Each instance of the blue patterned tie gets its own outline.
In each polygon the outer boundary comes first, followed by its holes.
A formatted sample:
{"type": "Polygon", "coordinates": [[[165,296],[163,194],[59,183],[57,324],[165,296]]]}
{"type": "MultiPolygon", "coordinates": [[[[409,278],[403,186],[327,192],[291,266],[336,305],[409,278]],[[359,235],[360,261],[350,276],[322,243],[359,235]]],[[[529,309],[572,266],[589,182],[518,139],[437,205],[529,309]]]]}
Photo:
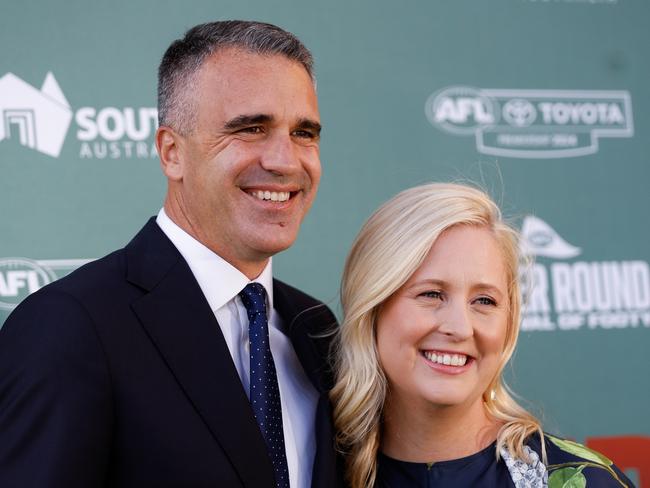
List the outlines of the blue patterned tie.
{"type": "Polygon", "coordinates": [[[258,283],[249,283],[239,295],[247,311],[249,322],[250,360],[250,400],[254,415],[259,425],[271,459],[275,474],[277,488],[289,488],[289,476],[285,448],[280,395],[275,366],[270,347],[267,315],[266,308],[266,296],[264,287],[258,283]]]}

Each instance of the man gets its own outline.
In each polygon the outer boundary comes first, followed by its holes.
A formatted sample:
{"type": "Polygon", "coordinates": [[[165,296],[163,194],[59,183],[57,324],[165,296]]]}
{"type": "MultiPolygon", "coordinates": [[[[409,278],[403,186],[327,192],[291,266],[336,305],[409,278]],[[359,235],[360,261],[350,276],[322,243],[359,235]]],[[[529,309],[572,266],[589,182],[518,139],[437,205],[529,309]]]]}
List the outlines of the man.
{"type": "Polygon", "coordinates": [[[86,266],[30,296],[12,314],[0,332],[0,487],[55,487],[330,487],[338,484],[327,391],[330,384],[326,362],[329,344],[326,334],[336,323],[327,307],[295,289],[272,279],[271,256],[291,246],[316,193],[320,177],[319,144],[320,125],[310,53],[294,36],[274,26],[255,22],[227,21],[196,26],[168,48],[159,70],[159,126],[155,140],[168,187],[164,207],[125,248],[86,266]]]}

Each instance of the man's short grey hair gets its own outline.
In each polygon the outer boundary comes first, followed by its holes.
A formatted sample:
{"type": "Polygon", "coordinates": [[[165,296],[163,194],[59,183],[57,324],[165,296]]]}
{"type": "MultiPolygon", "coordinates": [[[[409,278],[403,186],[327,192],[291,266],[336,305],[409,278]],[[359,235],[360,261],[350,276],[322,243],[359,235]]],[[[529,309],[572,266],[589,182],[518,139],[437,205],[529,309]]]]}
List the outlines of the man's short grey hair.
{"type": "Polygon", "coordinates": [[[313,58],[310,52],[296,36],[272,24],[250,21],[231,20],[200,24],[188,30],[183,38],[174,41],[165,52],[158,70],[158,120],[160,125],[168,126],[182,134],[190,133],[194,128],[196,121],[197,101],[191,96],[195,88],[196,76],[207,57],[224,48],[237,48],[261,55],[281,55],[302,65],[313,80],[313,58]]]}

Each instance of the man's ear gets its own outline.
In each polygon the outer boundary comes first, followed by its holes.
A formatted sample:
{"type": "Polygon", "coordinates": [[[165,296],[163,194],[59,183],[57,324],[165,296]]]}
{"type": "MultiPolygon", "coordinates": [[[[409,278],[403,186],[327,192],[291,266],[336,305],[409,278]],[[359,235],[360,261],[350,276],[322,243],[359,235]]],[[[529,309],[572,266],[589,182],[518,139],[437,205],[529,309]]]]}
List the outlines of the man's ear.
{"type": "Polygon", "coordinates": [[[169,127],[165,126],[161,126],[156,130],[155,141],[158,153],[162,170],[166,177],[172,181],[181,181],[183,177],[183,167],[180,146],[182,136],[169,127]]]}

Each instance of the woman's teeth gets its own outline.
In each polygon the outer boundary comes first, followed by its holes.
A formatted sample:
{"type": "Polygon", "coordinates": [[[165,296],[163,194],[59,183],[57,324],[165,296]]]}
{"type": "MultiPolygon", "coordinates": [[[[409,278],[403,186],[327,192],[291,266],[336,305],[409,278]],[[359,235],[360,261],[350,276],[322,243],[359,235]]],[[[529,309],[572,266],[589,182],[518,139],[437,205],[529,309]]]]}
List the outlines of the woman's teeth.
{"type": "Polygon", "coordinates": [[[434,362],[439,364],[455,366],[464,366],[467,361],[467,356],[462,354],[454,354],[438,353],[431,351],[423,351],[423,354],[429,361],[434,362]]]}

